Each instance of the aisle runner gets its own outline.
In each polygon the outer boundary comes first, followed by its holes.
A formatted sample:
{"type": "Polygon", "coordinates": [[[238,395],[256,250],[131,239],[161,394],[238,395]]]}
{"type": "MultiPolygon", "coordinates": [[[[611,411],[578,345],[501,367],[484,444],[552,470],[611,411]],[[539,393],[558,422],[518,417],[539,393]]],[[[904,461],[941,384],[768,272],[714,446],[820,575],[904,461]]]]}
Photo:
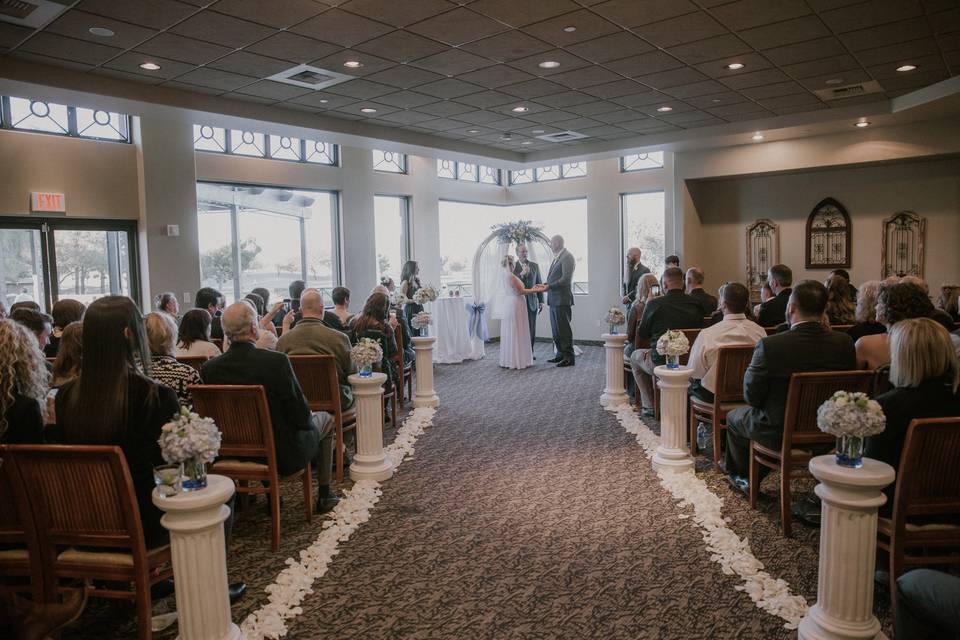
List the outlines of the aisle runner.
{"type": "MultiPolygon", "coordinates": [[[[735,586],[737,590],[746,592],[759,608],[786,621],[785,628],[795,630],[809,607],[803,596],[791,594],[788,583],[781,579],[775,579],[763,570],[764,566],[752,553],[747,539],[742,539],[726,526],[730,518],[723,518],[721,510],[724,501],[708,489],[705,483],[693,473],[658,473],[661,483],[679,502],[679,506],[693,506],[693,519],[702,530],[702,536],[713,561],[719,563],[725,575],[738,575],[745,583],[735,586]]],[[[627,432],[635,435],[638,443],[642,446],[648,458],[652,459],[661,440],[643,423],[630,405],[610,408],[627,432]]],[[[682,512],[677,518],[686,519],[691,515],[682,512]]]]}
{"type": "MultiPolygon", "coordinates": [[[[355,483],[331,513],[331,517],[322,524],[323,530],[309,547],[301,551],[299,560],[286,559],[287,566],[265,590],[269,594],[268,603],[248,616],[241,625],[241,633],[246,640],[259,640],[263,638],[279,638],[288,634],[287,621],[303,613],[300,605],[306,596],[311,593],[313,582],[324,575],[333,557],[339,553],[337,548],[340,542],[346,541],[370,516],[370,511],[379,500],[381,494],[380,483],[372,480],[363,480],[355,483]]],[[[413,454],[415,441],[431,425],[436,410],[431,408],[417,408],[412,411],[398,430],[394,442],[385,448],[386,455],[393,463],[395,469],[413,454]]]]}

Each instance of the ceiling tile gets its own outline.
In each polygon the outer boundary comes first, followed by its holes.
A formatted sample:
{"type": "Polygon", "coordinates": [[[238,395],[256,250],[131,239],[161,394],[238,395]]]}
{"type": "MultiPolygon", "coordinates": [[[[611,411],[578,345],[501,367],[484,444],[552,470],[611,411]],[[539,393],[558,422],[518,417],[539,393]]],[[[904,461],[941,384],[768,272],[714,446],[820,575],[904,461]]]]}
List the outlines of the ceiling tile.
{"type": "Polygon", "coordinates": [[[197,11],[197,7],[175,0],[125,0],[121,3],[114,0],[83,0],[77,7],[81,10],[153,29],[165,29],[185,18],[197,11]]]}
{"type": "Polygon", "coordinates": [[[716,60],[695,65],[698,70],[711,77],[720,78],[739,75],[744,73],[763,69],[770,68],[771,64],[762,55],[755,53],[747,53],[731,56],[716,60]],[[739,63],[744,65],[742,69],[733,70],[726,68],[729,63],[739,63]]]}
{"type": "Polygon", "coordinates": [[[821,102],[817,97],[809,93],[796,94],[764,99],[759,100],[760,104],[770,109],[774,109],[799,105],[807,105],[821,102]]]}
{"type": "Polygon", "coordinates": [[[517,30],[511,30],[486,38],[465,44],[462,48],[473,53],[495,60],[503,62],[508,62],[535,55],[551,49],[550,45],[517,30]]]}
{"type": "Polygon", "coordinates": [[[621,105],[606,101],[595,101],[593,102],[565,107],[567,111],[583,116],[593,116],[599,114],[608,113],[614,111],[620,111],[624,109],[621,105]]]}
{"type": "Polygon", "coordinates": [[[406,65],[398,65],[388,69],[365,77],[366,79],[403,88],[407,88],[427,83],[435,80],[444,79],[441,75],[406,65]]]}
{"type": "Polygon", "coordinates": [[[857,52],[853,55],[865,66],[877,65],[884,63],[895,63],[929,55],[938,55],[939,51],[935,41],[931,39],[922,39],[904,43],[894,44],[857,52]]]}
{"type": "Polygon", "coordinates": [[[328,92],[340,95],[352,97],[361,100],[365,100],[396,91],[393,87],[363,79],[358,79],[331,86],[327,90],[328,92]]]}
{"type": "Polygon", "coordinates": [[[381,23],[334,8],[291,28],[292,32],[334,43],[346,47],[351,47],[361,42],[372,39],[387,33],[394,29],[381,23]]]}
{"type": "Polygon", "coordinates": [[[697,108],[704,109],[711,109],[746,102],[746,99],[739,93],[727,90],[721,93],[711,94],[687,98],[685,101],[689,104],[697,108]]]}
{"type": "Polygon", "coordinates": [[[722,78],[721,82],[734,89],[740,89],[789,81],[790,77],[777,69],[771,68],[743,74],[722,78]]]}
{"type": "Polygon", "coordinates": [[[916,0],[869,0],[865,3],[821,12],[821,17],[834,32],[839,33],[855,30],[923,15],[923,6],[916,0]]]}
{"type": "Polygon", "coordinates": [[[424,122],[435,118],[428,114],[419,113],[415,111],[397,111],[392,113],[381,116],[377,119],[402,125],[410,125],[424,122]]]}
{"type": "Polygon", "coordinates": [[[726,34],[670,48],[668,52],[688,64],[694,64],[719,59],[750,52],[751,48],[734,35],[726,34]]]}
{"type": "Polygon", "coordinates": [[[810,14],[811,10],[804,0],[740,0],[712,8],[713,15],[731,30],[738,31],[787,20],[810,14]]]}
{"type": "Polygon", "coordinates": [[[928,86],[937,82],[947,79],[949,75],[946,70],[941,68],[921,73],[913,74],[898,74],[898,77],[884,79],[881,83],[884,89],[892,91],[902,89],[914,89],[928,86]]]}
{"type": "Polygon", "coordinates": [[[844,33],[838,37],[852,52],[874,48],[880,43],[887,45],[894,44],[931,36],[932,32],[926,17],[903,20],[897,22],[844,33]]]}
{"type": "Polygon", "coordinates": [[[842,76],[832,73],[824,75],[809,77],[800,81],[800,84],[811,91],[827,89],[838,86],[836,82],[827,83],[828,80],[841,79],[840,86],[848,85],[858,83],[867,82],[873,79],[869,73],[860,69],[843,72],[842,76]]]}
{"type": "Polygon", "coordinates": [[[553,123],[555,126],[567,130],[571,130],[578,131],[578,130],[602,125],[603,124],[591,118],[580,117],[553,123]]]}
{"type": "Polygon", "coordinates": [[[223,90],[211,87],[207,87],[178,81],[170,81],[163,83],[163,87],[187,92],[214,95],[219,95],[225,92],[223,90]]]}
{"type": "Polygon", "coordinates": [[[632,77],[674,69],[684,66],[682,62],[662,51],[655,51],[638,55],[607,63],[603,66],[615,72],[632,77]]]}
{"type": "Polygon", "coordinates": [[[3,22],[0,22],[0,47],[10,48],[17,44],[29,35],[35,30],[27,28],[3,22]]]}
{"type": "Polygon", "coordinates": [[[288,32],[280,32],[244,49],[247,51],[286,60],[300,64],[309,62],[327,56],[339,50],[339,46],[309,38],[288,32]]]}
{"type": "Polygon", "coordinates": [[[145,75],[102,67],[90,69],[90,74],[112,77],[128,81],[143,83],[150,85],[158,85],[166,80],[160,77],[150,77],[145,75]]]}
{"type": "Polygon", "coordinates": [[[539,1],[519,2],[515,0],[478,0],[470,4],[470,8],[499,21],[518,27],[551,18],[558,15],[572,12],[578,10],[578,6],[569,0],[552,0],[548,2],[539,1]]]}
{"type": "Polygon", "coordinates": [[[457,134],[467,138],[482,135],[492,135],[498,133],[497,130],[491,128],[478,125],[469,125],[454,129],[449,130],[445,133],[457,134]]]}
{"type": "Polygon", "coordinates": [[[196,85],[205,86],[226,91],[232,91],[257,80],[256,78],[209,68],[200,68],[177,77],[178,81],[196,85]]]}
{"type": "Polygon", "coordinates": [[[687,112],[679,113],[673,112],[657,116],[661,119],[669,123],[683,126],[706,121],[712,124],[721,122],[715,122],[717,118],[708,113],[697,110],[687,112]]]}
{"type": "Polygon", "coordinates": [[[514,117],[510,117],[488,123],[487,127],[502,131],[508,131],[520,129],[527,129],[535,125],[535,124],[520,118],[514,117]]]}
{"type": "Polygon", "coordinates": [[[558,46],[567,46],[619,31],[616,26],[585,9],[525,26],[523,30],[527,33],[558,46]],[[576,30],[572,32],[563,31],[566,26],[575,26],[576,30]]]}
{"type": "Polygon", "coordinates": [[[725,86],[714,80],[705,80],[705,81],[672,87],[668,89],[664,89],[664,92],[674,97],[683,99],[717,93],[726,90],[725,86]]]}
{"type": "Polygon", "coordinates": [[[568,46],[568,50],[575,54],[593,62],[601,63],[647,52],[653,50],[653,46],[630,33],[622,31],[591,40],[568,46]]]}
{"type": "Polygon", "coordinates": [[[345,106],[356,102],[356,98],[337,95],[325,92],[313,92],[288,101],[291,103],[302,105],[307,105],[321,109],[333,109],[345,106]]]}
{"type": "Polygon", "coordinates": [[[170,32],[204,41],[235,48],[244,47],[273,34],[273,30],[265,26],[209,11],[203,11],[189,18],[171,28],[170,32]]]}
{"type": "Polygon", "coordinates": [[[739,36],[754,48],[764,49],[825,37],[832,34],[829,30],[817,16],[812,15],[763,26],[737,32],[739,36]]]}
{"type": "Polygon", "coordinates": [[[240,94],[258,96],[262,98],[269,98],[273,101],[286,100],[310,93],[314,90],[268,80],[263,81],[242,87],[235,92],[240,94]]]}
{"type": "Polygon", "coordinates": [[[84,64],[96,65],[100,64],[122,52],[122,49],[92,43],[48,33],[39,32],[19,47],[18,51],[43,55],[84,64]]]}
{"type": "Polygon", "coordinates": [[[736,104],[715,106],[706,110],[716,116],[725,118],[742,114],[751,114],[751,118],[761,117],[762,114],[768,113],[764,107],[755,103],[749,102],[736,104]]]}
{"type": "Polygon", "coordinates": [[[789,75],[795,78],[800,79],[820,75],[829,72],[836,74],[840,74],[845,71],[862,69],[860,63],[850,55],[845,54],[839,56],[789,65],[782,66],[782,70],[789,75]]]}
{"type": "Polygon", "coordinates": [[[536,79],[535,76],[510,66],[501,64],[488,67],[459,76],[459,78],[465,81],[470,82],[489,88],[495,88],[514,83],[536,79]]]}
{"type": "Polygon", "coordinates": [[[345,114],[360,119],[382,118],[391,113],[398,111],[396,108],[370,100],[362,100],[353,104],[333,109],[337,114],[345,114]],[[372,113],[363,113],[360,109],[377,109],[372,113]]]}
{"type": "Polygon", "coordinates": [[[633,28],[633,31],[658,47],[665,48],[727,34],[727,29],[705,12],[700,11],[633,28]]]}
{"type": "Polygon", "coordinates": [[[463,126],[462,122],[459,122],[455,120],[440,118],[435,119],[423,122],[419,126],[435,131],[444,131],[459,128],[463,126]]]}
{"type": "Polygon", "coordinates": [[[589,94],[596,97],[605,99],[633,94],[643,90],[645,87],[634,81],[626,79],[590,86],[588,90],[589,94]]]}
{"type": "Polygon", "coordinates": [[[437,102],[419,107],[417,111],[428,113],[436,116],[451,117],[470,112],[474,110],[472,106],[465,105],[449,100],[437,102]]]}
{"type": "Polygon", "coordinates": [[[452,76],[469,72],[492,64],[492,62],[463,50],[457,49],[451,49],[420,59],[412,63],[415,66],[445,75],[452,76]]]}
{"type": "Polygon", "coordinates": [[[484,125],[491,122],[502,119],[502,115],[488,111],[476,110],[454,115],[455,119],[472,124],[484,125]]]}
{"type": "Polygon", "coordinates": [[[796,94],[804,91],[804,88],[799,84],[792,81],[763,85],[742,89],[741,93],[746,96],[753,99],[761,99],[786,95],[796,94]]]}
{"type": "Polygon", "coordinates": [[[695,69],[688,67],[678,69],[640,76],[636,79],[645,85],[657,89],[661,89],[700,81],[708,78],[695,69]]]}
{"type": "Polygon", "coordinates": [[[212,62],[208,66],[212,68],[264,78],[280,72],[291,67],[291,62],[267,57],[244,51],[238,51],[212,62]]]}
{"type": "Polygon", "coordinates": [[[671,100],[671,96],[655,91],[646,91],[631,95],[614,98],[610,101],[629,107],[642,107],[655,104],[661,104],[671,100]]]}
{"type": "Polygon", "coordinates": [[[565,92],[537,97],[537,102],[556,108],[566,108],[575,105],[594,101],[595,98],[587,94],[575,91],[565,91],[565,92]]]}
{"type": "Polygon", "coordinates": [[[923,73],[933,70],[942,70],[944,67],[944,61],[940,55],[932,55],[915,58],[911,58],[909,62],[917,66],[917,70],[910,72],[899,72],[896,70],[898,65],[887,63],[868,67],[868,71],[873,78],[879,80],[904,77],[908,75],[923,73]]]}
{"type": "Polygon", "coordinates": [[[103,64],[106,68],[137,75],[141,75],[146,78],[170,79],[194,69],[195,65],[175,61],[155,56],[150,56],[134,52],[127,52],[103,64]],[[139,65],[147,61],[152,62],[160,65],[161,69],[154,71],[142,70],[139,65]]]}
{"type": "Polygon", "coordinates": [[[400,108],[409,109],[436,102],[436,97],[410,91],[400,91],[378,97],[377,101],[381,103],[400,108]]]}
{"type": "Polygon", "coordinates": [[[228,48],[168,33],[162,33],[154,38],[138,47],[137,51],[192,64],[205,64],[231,52],[228,48]]]}
{"type": "Polygon", "coordinates": [[[532,114],[525,119],[527,119],[537,123],[546,124],[561,121],[569,120],[576,117],[576,114],[561,110],[553,110],[532,114]]]}
{"type": "Polygon", "coordinates": [[[562,92],[566,90],[564,86],[542,78],[538,78],[533,80],[517,83],[499,88],[502,92],[523,98],[533,98],[562,92]]]}
{"type": "Polygon", "coordinates": [[[624,129],[610,124],[600,124],[600,125],[579,130],[579,132],[592,137],[607,135],[621,135],[625,133],[624,129]]]}
{"type": "Polygon", "coordinates": [[[392,61],[381,58],[351,49],[344,49],[323,58],[311,61],[310,65],[335,71],[353,76],[362,77],[371,75],[398,66],[392,61]],[[350,68],[343,66],[346,61],[360,61],[363,66],[356,68],[350,68]]]}
{"type": "Polygon", "coordinates": [[[651,129],[655,129],[664,126],[664,122],[647,117],[645,117],[638,113],[634,113],[634,117],[640,117],[643,119],[639,119],[618,123],[618,126],[633,132],[644,132],[651,129]]]}
{"type": "Polygon", "coordinates": [[[406,31],[397,30],[358,45],[356,49],[364,52],[373,54],[383,58],[400,62],[406,62],[431,55],[446,50],[445,46],[439,43],[406,31]]]}
{"type": "Polygon", "coordinates": [[[616,81],[623,78],[619,75],[599,66],[593,66],[570,71],[564,73],[552,75],[551,80],[561,83],[571,88],[580,89],[597,84],[603,84],[616,81]]]}
{"type": "Polygon", "coordinates": [[[285,29],[318,14],[327,9],[326,5],[317,3],[313,0],[284,0],[280,2],[264,2],[260,0],[220,0],[213,5],[214,11],[279,29],[285,29]]]}
{"type": "Polygon", "coordinates": [[[640,114],[625,107],[619,106],[618,110],[594,115],[592,117],[597,120],[609,124],[618,124],[624,122],[634,122],[640,114]]]}
{"type": "Polygon", "coordinates": [[[631,28],[671,18],[695,11],[697,7],[688,0],[610,0],[593,6],[592,10],[620,25],[627,28],[631,28]]]}
{"type": "Polygon", "coordinates": [[[338,6],[339,8],[368,18],[372,18],[398,27],[402,27],[431,17],[458,6],[446,0],[416,0],[415,2],[391,0],[351,0],[338,6]]]}
{"type": "Polygon", "coordinates": [[[67,12],[45,27],[44,32],[67,36],[91,42],[100,45],[106,45],[125,49],[130,48],[156,35],[156,31],[121,22],[76,10],[67,12]],[[93,27],[107,28],[113,31],[115,35],[106,38],[93,35],[88,30],[93,27]]]}
{"type": "Polygon", "coordinates": [[[558,73],[562,73],[570,70],[588,66],[590,63],[572,54],[560,49],[554,49],[532,56],[512,61],[510,65],[536,75],[543,76],[550,76],[558,73]],[[539,62],[549,61],[558,62],[561,66],[551,69],[546,69],[539,67],[539,62]]]}
{"type": "Polygon", "coordinates": [[[634,107],[634,110],[654,118],[662,118],[668,115],[674,115],[696,111],[695,108],[681,101],[671,98],[667,98],[662,101],[657,103],[641,106],[634,107]],[[665,113],[657,111],[662,106],[668,106],[672,108],[672,111],[665,113]]]}
{"type": "Polygon", "coordinates": [[[466,43],[488,37],[507,30],[507,26],[481,15],[461,7],[417,23],[406,28],[410,31],[456,47],[466,43]]]}
{"type": "Polygon", "coordinates": [[[937,12],[929,16],[935,32],[939,34],[951,32],[960,31],[960,7],[956,7],[955,0],[947,0],[953,8],[948,11],[937,12]]]}
{"type": "Polygon", "coordinates": [[[482,109],[517,102],[517,96],[510,95],[491,90],[476,93],[456,98],[458,102],[470,105],[482,109]]]}
{"type": "Polygon", "coordinates": [[[482,86],[477,85],[452,78],[445,78],[440,80],[426,84],[417,87],[417,91],[439,98],[448,99],[479,92],[483,90],[482,86]]]}
{"type": "Polygon", "coordinates": [[[752,121],[773,116],[775,113],[762,108],[758,111],[742,112],[737,112],[724,115],[722,117],[729,122],[737,122],[752,121]]]}
{"type": "Polygon", "coordinates": [[[763,54],[775,64],[781,66],[836,56],[844,54],[846,50],[836,37],[826,37],[799,43],[764,50],[763,54]]]}

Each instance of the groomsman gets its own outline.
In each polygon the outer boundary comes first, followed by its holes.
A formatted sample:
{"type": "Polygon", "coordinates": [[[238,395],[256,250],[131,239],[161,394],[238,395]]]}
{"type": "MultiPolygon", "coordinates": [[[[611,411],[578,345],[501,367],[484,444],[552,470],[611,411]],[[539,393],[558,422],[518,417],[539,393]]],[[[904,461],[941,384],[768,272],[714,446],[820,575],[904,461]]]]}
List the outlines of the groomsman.
{"type": "MultiPolygon", "coordinates": [[[[519,243],[517,247],[518,260],[514,268],[514,274],[522,281],[524,288],[530,289],[542,283],[540,271],[538,263],[528,260],[528,246],[519,243]]],[[[533,349],[535,341],[537,315],[543,310],[544,297],[542,292],[528,294],[525,296],[526,300],[531,340],[531,348],[533,349]]]]}
{"type": "Polygon", "coordinates": [[[650,269],[641,263],[641,250],[637,247],[631,247],[626,254],[626,262],[627,280],[624,284],[622,303],[627,306],[631,305],[635,302],[637,286],[642,275],[650,273],[650,269]]]}

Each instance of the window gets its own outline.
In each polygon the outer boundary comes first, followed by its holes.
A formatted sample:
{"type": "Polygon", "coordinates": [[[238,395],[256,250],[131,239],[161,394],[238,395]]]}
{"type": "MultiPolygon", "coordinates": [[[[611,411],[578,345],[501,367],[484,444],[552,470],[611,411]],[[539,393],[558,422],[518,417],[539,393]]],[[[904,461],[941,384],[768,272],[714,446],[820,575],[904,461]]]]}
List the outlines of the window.
{"type": "Polygon", "coordinates": [[[536,168],[534,173],[535,181],[539,182],[560,179],[560,165],[551,165],[549,166],[536,168]]]}
{"type": "Polygon", "coordinates": [[[337,234],[336,195],[331,192],[206,183],[197,183],[199,240],[202,286],[211,286],[221,291],[229,303],[257,287],[264,287],[271,291],[271,299],[287,298],[289,282],[299,279],[328,293],[339,281],[339,261],[336,243],[337,234]]]}
{"type": "Polygon", "coordinates": [[[375,171],[379,171],[386,172],[403,174],[407,173],[407,156],[402,153],[373,149],[373,167],[375,171]]]}
{"type": "Polygon", "coordinates": [[[194,125],[194,150],[289,161],[331,165],[335,166],[338,162],[338,149],[337,145],[316,140],[307,140],[294,137],[273,135],[234,129],[227,129],[205,125],[194,125]]]}
{"type": "Polygon", "coordinates": [[[437,160],[437,175],[441,178],[454,179],[473,182],[479,182],[485,184],[501,185],[501,170],[493,167],[471,163],[441,159],[437,160]]]}
{"type": "Polygon", "coordinates": [[[620,158],[620,166],[621,172],[628,172],[662,168],[664,164],[664,153],[659,151],[654,152],[635,154],[628,154],[620,158]]]}
{"type": "Polygon", "coordinates": [[[510,171],[510,184],[513,185],[526,184],[534,181],[534,171],[531,169],[525,169],[521,170],[510,171]]]}
{"type": "Polygon", "coordinates": [[[387,196],[377,195],[374,199],[374,217],[375,247],[378,278],[389,277],[399,284],[401,270],[409,255],[409,198],[402,196],[387,196]]]}
{"type": "Polygon", "coordinates": [[[665,207],[664,192],[656,192],[625,194],[621,195],[622,238],[624,243],[622,254],[630,247],[635,246],[641,248],[641,262],[659,277],[663,272],[666,253],[665,246],[665,207]]]}
{"type": "MultiPolygon", "coordinates": [[[[531,220],[534,224],[542,226],[548,235],[559,234],[565,237],[566,246],[577,259],[573,285],[575,294],[588,294],[587,225],[587,199],[571,200],[504,206],[468,203],[444,200],[439,201],[439,236],[441,251],[441,283],[451,288],[461,287],[469,290],[472,286],[473,259],[478,246],[491,232],[491,225],[519,220],[531,220]]],[[[549,265],[540,265],[544,276],[549,265]]]]}
{"type": "Polygon", "coordinates": [[[129,116],[103,110],[69,106],[38,100],[15,97],[3,97],[1,102],[3,127],[16,130],[38,132],[99,140],[122,142],[130,142],[129,116]]]}
{"type": "Polygon", "coordinates": [[[510,172],[510,185],[516,185],[534,182],[543,182],[576,177],[582,177],[587,175],[586,162],[573,162],[546,166],[529,169],[515,170],[510,172]]]}

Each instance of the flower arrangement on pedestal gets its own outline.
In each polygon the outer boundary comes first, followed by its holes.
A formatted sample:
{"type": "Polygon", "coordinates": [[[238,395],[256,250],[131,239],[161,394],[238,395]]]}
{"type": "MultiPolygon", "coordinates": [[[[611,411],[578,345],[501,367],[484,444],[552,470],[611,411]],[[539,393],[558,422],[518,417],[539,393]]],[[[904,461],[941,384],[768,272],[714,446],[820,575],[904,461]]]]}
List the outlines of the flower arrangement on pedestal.
{"type": "Polygon", "coordinates": [[[497,241],[501,244],[524,244],[534,239],[536,235],[542,233],[542,227],[534,226],[531,221],[525,220],[521,220],[513,222],[492,225],[491,229],[495,234],[497,241]]]}
{"type": "Polygon", "coordinates": [[[172,464],[180,464],[182,468],[182,487],[185,492],[206,488],[206,464],[212,463],[219,453],[221,441],[221,434],[213,420],[189,411],[186,407],[182,407],[179,414],[170,422],[163,426],[158,441],[164,460],[172,464]]]}
{"type": "Polygon", "coordinates": [[[689,352],[689,342],[685,334],[679,330],[669,330],[660,336],[656,344],[656,349],[659,354],[665,356],[668,368],[679,368],[679,357],[689,352]]]}
{"type": "Polygon", "coordinates": [[[421,311],[413,316],[411,320],[411,327],[419,331],[421,336],[424,337],[428,335],[428,328],[432,323],[431,314],[425,311],[421,311]]]}
{"type": "Polygon", "coordinates": [[[617,307],[611,307],[604,317],[603,322],[609,326],[609,334],[618,334],[617,327],[624,325],[626,322],[626,317],[622,310],[617,307]]]}
{"type": "Polygon", "coordinates": [[[864,438],[884,432],[887,420],[879,403],[869,398],[867,394],[859,392],[836,391],[833,396],[819,407],[817,413],[817,426],[822,431],[838,437],[836,457],[839,465],[855,468],[861,467],[864,445],[864,438]]]}
{"type": "Polygon", "coordinates": [[[420,305],[437,300],[438,296],[436,289],[432,286],[428,285],[416,291],[413,296],[413,302],[420,305]]]}
{"type": "Polygon", "coordinates": [[[351,360],[360,368],[359,375],[363,377],[368,377],[372,375],[372,370],[374,365],[381,362],[383,357],[383,352],[382,348],[377,340],[370,338],[361,338],[356,345],[352,347],[350,352],[351,360]]]}

